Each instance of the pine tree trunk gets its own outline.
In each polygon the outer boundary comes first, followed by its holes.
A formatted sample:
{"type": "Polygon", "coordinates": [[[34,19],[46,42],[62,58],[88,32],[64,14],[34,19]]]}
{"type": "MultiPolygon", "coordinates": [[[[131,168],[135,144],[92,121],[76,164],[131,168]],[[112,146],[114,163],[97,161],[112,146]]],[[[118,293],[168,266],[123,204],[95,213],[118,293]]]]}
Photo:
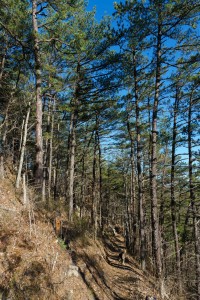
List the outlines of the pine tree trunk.
{"type": "Polygon", "coordinates": [[[43,144],[43,170],[42,187],[42,201],[45,202],[46,202],[46,189],[47,173],[47,164],[48,156],[47,158],[48,152],[47,154],[48,148],[48,142],[46,139],[45,142],[43,144]]]}
{"type": "MultiPolygon", "coordinates": [[[[45,202],[46,202],[46,186],[48,170],[47,171],[48,161],[48,139],[46,138],[43,144],[43,170],[42,187],[42,201],[45,202]]],[[[47,117],[46,132],[47,134],[51,133],[49,132],[50,122],[50,107],[49,102],[45,97],[44,102],[44,107],[48,106],[48,112],[46,113],[47,117]]]]}
{"type": "Polygon", "coordinates": [[[4,166],[5,149],[5,144],[7,132],[7,117],[8,119],[7,111],[4,119],[3,130],[2,128],[3,134],[1,142],[0,159],[0,179],[3,179],[5,174],[3,173],[5,173],[4,166]]]}
{"type": "Polygon", "coordinates": [[[101,146],[99,132],[99,125],[98,123],[97,137],[98,151],[99,155],[98,157],[99,173],[99,215],[100,213],[99,218],[99,225],[101,229],[102,227],[102,210],[103,200],[102,191],[103,193],[102,189],[103,187],[102,182],[103,184],[102,177],[102,161],[101,146]]]}
{"type": "Polygon", "coordinates": [[[69,152],[69,160],[68,158],[69,166],[69,172],[67,171],[69,174],[69,219],[72,223],[73,219],[74,207],[74,184],[75,164],[75,157],[76,137],[76,127],[78,116],[79,95],[80,89],[80,63],[78,62],[76,70],[77,78],[75,85],[74,94],[74,96],[72,100],[72,109],[70,121],[70,125],[69,140],[68,144],[69,152]]]}
{"type": "Polygon", "coordinates": [[[24,130],[25,120],[23,116],[23,119],[21,128],[20,143],[19,147],[19,151],[21,154],[22,144],[23,144],[24,130]]]}
{"type": "Polygon", "coordinates": [[[33,28],[34,48],[35,68],[36,90],[36,152],[35,169],[34,171],[35,181],[37,188],[42,189],[43,169],[43,147],[42,126],[42,97],[41,86],[42,82],[41,73],[41,67],[42,69],[41,63],[39,47],[38,31],[37,10],[37,2],[36,0],[32,0],[32,16],[33,28]]]}
{"type": "Polygon", "coordinates": [[[85,209],[85,192],[86,188],[85,175],[85,157],[83,154],[82,163],[81,178],[81,197],[80,212],[80,217],[81,219],[84,215],[85,209]]]}
{"type": "Polygon", "coordinates": [[[157,275],[160,279],[162,276],[162,272],[161,249],[161,241],[159,227],[158,209],[157,188],[157,121],[158,107],[160,87],[161,73],[161,40],[162,34],[160,20],[158,23],[157,42],[156,56],[157,60],[156,69],[155,95],[154,100],[152,120],[152,144],[151,167],[151,192],[152,202],[151,209],[152,223],[153,253],[155,258],[156,272],[157,275]]]}
{"type": "Polygon", "coordinates": [[[23,176],[23,204],[26,205],[27,205],[28,201],[27,189],[26,182],[26,175],[24,172],[22,178],[23,176]]]}
{"type": "Polygon", "coordinates": [[[88,150],[93,137],[94,131],[95,130],[93,130],[90,138],[88,142],[89,143],[85,143],[87,142],[87,133],[85,136],[84,143],[84,147],[82,159],[81,176],[81,196],[80,213],[80,217],[83,217],[85,214],[85,205],[86,187],[86,180],[85,167],[86,155],[88,150]]]}
{"type": "Polygon", "coordinates": [[[140,239],[140,259],[142,270],[146,269],[145,268],[145,235],[144,216],[144,210],[143,205],[144,201],[143,180],[142,170],[141,166],[142,150],[141,139],[141,135],[140,112],[139,104],[138,87],[138,78],[137,74],[136,57],[135,51],[133,51],[133,57],[134,77],[135,97],[135,104],[136,124],[136,131],[137,151],[137,166],[138,186],[138,193],[139,209],[140,239]]]}
{"type": "Polygon", "coordinates": [[[127,118],[127,128],[131,145],[130,144],[131,151],[130,155],[131,163],[131,173],[130,192],[130,207],[129,212],[130,210],[130,216],[129,220],[130,224],[130,235],[131,233],[130,239],[130,243],[131,251],[135,256],[137,252],[137,223],[136,204],[135,185],[135,168],[134,149],[134,142],[133,135],[131,131],[129,116],[127,118]]]}
{"type": "Polygon", "coordinates": [[[57,199],[57,193],[58,177],[58,164],[59,166],[58,159],[58,154],[56,160],[56,165],[54,169],[53,170],[53,195],[54,203],[57,199]]]}
{"type": "Polygon", "coordinates": [[[77,116],[77,112],[73,110],[71,114],[70,128],[70,132],[69,136],[70,140],[70,151],[69,156],[70,154],[69,163],[69,219],[72,223],[73,220],[74,204],[74,180],[75,162],[75,153],[76,139],[76,135],[75,131],[77,116]]]}
{"type": "MultiPolygon", "coordinates": [[[[7,114],[7,108],[6,111],[5,117],[3,123],[4,123],[3,127],[3,129],[5,124],[5,130],[4,130],[1,142],[0,151],[0,179],[3,179],[4,177],[4,154],[5,156],[4,149],[5,151],[4,146],[6,136],[6,132],[7,114]]],[[[0,73],[0,87],[2,87],[2,82],[5,65],[6,59],[7,45],[3,53],[1,62],[0,73]]],[[[7,103],[7,107],[8,109],[8,105],[7,103]]]]}
{"type": "Polygon", "coordinates": [[[177,219],[176,214],[177,206],[176,208],[175,189],[175,160],[176,152],[175,154],[176,146],[177,126],[177,116],[179,104],[179,95],[178,86],[176,89],[176,96],[174,106],[173,130],[172,148],[172,152],[171,173],[171,208],[172,226],[173,230],[174,244],[176,256],[177,277],[178,277],[179,292],[182,293],[181,280],[181,266],[180,253],[178,236],[177,229],[177,219]]]}
{"type": "Polygon", "coordinates": [[[96,124],[94,142],[93,162],[93,171],[92,188],[92,222],[94,230],[94,238],[95,240],[97,236],[98,224],[97,222],[98,218],[98,203],[96,189],[97,189],[96,174],[97,155],[97,139],[98,121],[98,117],[96,114],[96,124]]]}
{"type": "Polygon", "coordinates": [[[6,47],[2,56],[1,64],[0,69],[0,88],[2,86],[1,81],[2,83],[3,74],[5,66],[6,58],[7,47],[6,47]]]}
{"type": "Polygon", "coordinates": [[[166,178],[167,168],[166,169],[168,154],[168,141],[166,141],[166,144],[164,157],[162,175],[161,193],[160,200],[161,198],[160,211],[160,215],[159,219],[161,232],[161,237],[162,255],[163,253],[162,258],[163,273],[165,276],[166,268],[166,240],[164,228],[165,214],[166,203],[165,194],[166,190],[165,186],[166,182],[166,178]]]}
{"type": "MultiPolygon", "coordinates": [[[[55,162],[55,166],[53,170],[53,196],[54,202],[55,202],[57,198],[58,188],[58,171],[60,167],[59,160],[59,152],[57,151],[55,162]]],[[[58,138],[60,130],[60,125],[58,122],[57,127],[57,138],[58,138]]]]}
{"type": "Polygon", "coordinates": [[[55,103],[55,98],[51,101],[53,101],[52,105],[51,120],[50,138],[49,145],[49,158],[48,175],[48,201],[50,201],[51,197],[51,192],[52,176],[52,169],[53,153],[53,144],[54,128],[54,119],[55,103]]]}
{"type": "Polygon", "coordinates": [[[16,188],[19,188],[19,184],[21,179],[21,175],[24,159],[25,149],[26,145],[27,135],[28,129],[27,131],[28,125],[28,124],[30,113],[30,102],[28,108],[25,122],[24,127],[24,132],[22,140],[22,144],[21,148],[20,159],[19,163],[18,172],[16,180],[16,188]]]}
{"type": "Polygon", "coordinates": [[[197,295],[196,300],[200,300],[200,226],[200,222],[197,218],[197,208],[195,190],[193,179],[193,167],[192,146],[192,96],[191,94],[190,100],[188,114],[188,144],[189,164],[189,183],[190,199],[193,217],[194,238],[195,252],[195,257],[196,277],[196,291],[197,295]]]}

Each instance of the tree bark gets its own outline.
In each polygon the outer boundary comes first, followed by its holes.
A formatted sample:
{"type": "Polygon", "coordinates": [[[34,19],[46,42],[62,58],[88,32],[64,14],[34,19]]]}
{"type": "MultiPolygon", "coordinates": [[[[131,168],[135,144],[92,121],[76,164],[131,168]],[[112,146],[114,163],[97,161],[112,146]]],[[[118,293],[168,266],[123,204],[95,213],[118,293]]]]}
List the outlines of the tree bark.
{"type": "Polygon", "coordinates": [[[179,105],[179,89],[180,88],[176,87],[176,96],[174,106],[173,130],[172,144],[172,148],[171,175],[171,211],[172,225],[174,241],[175,252],[176,254],[176,258],[177,274],[178,278],[179,292],[182,293],[181,278],[181,267],[180,252],[178,236],[177,229],[177,219],[176,214],[177,208],[175,196],[175,159],[176,151],[175,153],[176,147],[177,127],[177,116],[179,105]]]}
{"type": "Polygon", "coordinates": [[[128,99],[126,108],[127,112],[127,117],[126,124],[130,142],[130,159],[131,163],[130,182],[130,200],[129,202],[127,198],[127,211],[126,226],[127,232],[126,237],[127,241],[127,245],[132,254],[135,256],[137,255],[137,235],[137,225],[138,221],[137,217],[136,198],[136,185],[135,180],[136,182],[135,171],[135,167],[134,146],[134,133],[131,128],[130,116],[130,112],[133,108],[133,106],[131,102],[131,99],[128,99]]]}
{"type": "Polygon", "coordinates": [[[32,13],[33,31],[34,53],[35,65],[35,69],[36,91],[36,150],[35,169],[34,171],[35,181],[37,188],[42,189],[43,169],[43,147],[42,126],[42,98],[41,85],[42,81],[41,74],[41,67],[42,69],[40,55],[39,43],[39,39],[38,37],[39,33],[38,29],[37,10],[37,2],[36,0],[32,0],[32,13]]]}
{"type": "Polygon", "coordinates": [[[48,201],[50,201],[51,197],[51,193],[52,175],[52,170],[53,152],[53,145],[54,127],[54,120],[55,102],[55,98],[53,98],[52,100],[52,104],[51,121],[50,137],[49,146],[49,158],[48,175],[48,201]]]}
{"type": "Polygon", "coordinates": [[[97,188],[96,174],[97,156],[97,150],[98,144],[97,146],[98,140],[97,134],[98,128],[98,115],[96,114],[95,134],[94,139],[94,143],[93,162],[93,170],[92,189],[92,222],[94,229],[94,238],[95,240],[97,236],[98,224],[98,197],[96,192],[97,188]]]}
{"type": "Polygon", "coordinates": [[[2,87],[2,83],[3,75],[5,66],[6,58],[7,46],[7,44],[3,53],[0,67],[0,87],[2,87]]]}
{"type": "Polygon", "coordinates": [[[139,214],[140,242],[140,259],[142,270],[146,269],[145,268],[145,255],[146,257],[145,248],[145,236],[144,215],[144,207],[143,209],[144,201],[143,180],[142,170],[141,165],[142,151],[141,138],[141,134],[140,113],[139,103],[138,86],[138,78],[137,69],[136,54],[134,50],[133,53],[133,57],[134,77],[135,99],[135,103],[136,125],[136,130],[137,152],[137,165],[138,187],[138,192],[139,210],[139,214]]]}
{"type": "Polygon", "coordinates": [[[75,130],[77,118],[77,112],[75,107],[75,111],[73,107],[73,110],[71,114],[70,128],[70,132],[69,136],[70,140],[70,146],[69,171],[69,219],[72,223],[73,220],[74,204],[74,181],[75,163],[75,156],[76,138],[76,134],[75,130]]]}
{"type": "Polygon", "coordinates": [[[158,209],[157,188],[157,120],[158,108],[160,88],[161,74],[161,40],[162,36],[160,16],[161,12],[159,7],[158,18],[157,44],[156,55],[156,70],[155,93],[152,120],[152,144],[151,167],[151,195],[152,199],[151,204],[152,228],[153,248],[153,252],[155,259],[156,270],[156,274],[160,279],[162,276],[162,272],[161,249],[161,241],[159,227],[158,209]]]}
{"type": "Polygon", "coordinates": [[[98,152],[98,157],[99,173],[99,225],[101,229],[102,227],[102,212],[103,198],[102,191],[103,193],[102,187],[103,189],[102,171],[102,162],[101,145],[99,131],[99,121],[98,124],[97,136],[98,152]]]}
{"type": "Polygon", "coordinates": [[[81,174],[81,195],[80,212],[80,217],[81,219],[84,215],[85,211],[85,198],[86,184],[85,167],[85,157],[84,154],[82,159],[81,174]]]}
{"type": "Polygon", "coordinates": [[[79,62],[78,61],[76,71],[77,79],[75,85],[74,93],[72,101],[72,109],[70,121],[69,141],[68,145],[69,149],[69,160],[68,158],[69,164],[69,172],[67,171],[69,174],[69,219],[72,223],[73,219],[74,205],[74,184],[75,164],[75,157],[76,137],[76,128],[78,116],[79,95],[80,91],[80,82],[81,80],[80,75],[80,71],[81,67],[79,62]]]}
{"type": "Polygon", "coordinates": [[[7,106],[6,113],[4,118],[2,131],[2,136],[0,152],[0,179],[3,179],[5,176],[4,164],[5,154],[5,147],[7,132],[7,128],[8,124],[7,126],[8,118],[8,104],[7,106]]]}
{"type": "Polygon", "coordinates": [[[134,148],[134,141],[133,134],[131,130],[131,127],[129,118],[129,113],[128,111],[127,120],[127,128],[129,136],[130,142],[130,150],[131,170],[131,176],[130,181],[131,179],[130,186],[130,203],[128,206],[128,218],[129,238],[129,246],[131,251],[135,256],[137,252],[137,246],[136,248],[137,242],[137,222],[136,205],[136,201],[135,182],[135,167],[134,148]]]}
{"type": "Polygon", "coordinates": [[[165,149],[163,165],[162,176],[161,190],[161,194],[160,199],[161,199],[160,208],[160,215],[159,220],[160,224],[161,238],[162,256],[162,259],[163,273],[165,276],[166,270],[166,240],[164,228],[165,216],[165,210],[166,204],[165,194],[166,190],[165,186],[166,182],[166,177],[167,169],[166,167],[168,155],[168,141],[167,139],[165,149]]]}
{"type": "Polygon", "coordinates": [[[87,139],[85,134],[84,145],[84,146],[82,158],[82,164],[81,177],[82,181],[81,186],[81,196],[80,213],[80,217],[82,217],[85,213],[85,207],[86,189],[86,174],[85,169],[86,155],[92,140],[94,134],[94,130],[93,130],[89,139],[88,143],[87,144],[87,139]]]}
{"type": "Polygon", "coordinates": [[[190,95],[190,100],[188,114],[188,144],[189,164],[189,183],[190,201],[192,210],[193,218],[194,238],[195,255],[196,279],[196,289],[197,295],[196,300],[200,300],[200,226],[200,222],[197,218],[197,208],[194,182],[193,181],[193,167],[192,146],[192,108],[193,102],[192,100],[193,92],[191,96],[190,95]]]}
{"type": "Polygon", "coordinates": [[[29,103],[26,117],[24,127],[24,132],[22,140],[22,144],[21,148],[20,159],[19,163],[18,172],[16,180],[16,186],[17,190],[19,188],[19,184],[21,179],[21,175],[24,159],[25,150],[27,138],[27,134],[28,130],[27,131],[28,125],[28,124],[30,113],[30,103],[29,103]]]}
{"type": "Polygon", "coordinates": [[[28,201],[27,189],[26,182],[26,175],[27,174],[23,173],[23,204],[26,205],[27,205],[28,201]]]}

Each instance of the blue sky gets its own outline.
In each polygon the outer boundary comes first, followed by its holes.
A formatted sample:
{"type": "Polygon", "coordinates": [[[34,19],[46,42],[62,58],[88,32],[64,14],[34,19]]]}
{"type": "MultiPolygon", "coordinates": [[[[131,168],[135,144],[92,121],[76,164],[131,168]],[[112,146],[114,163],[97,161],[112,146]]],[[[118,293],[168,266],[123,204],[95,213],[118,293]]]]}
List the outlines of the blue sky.
{"type": "Polygon", "coordinates": [[[88,0],[88,10],[92,10],[93,7],[96,6],[96,16],[97,20],[99,20],[105,15],[111,15],[113,12],[114,11],[113,6],[114,0],[88,0]]]}

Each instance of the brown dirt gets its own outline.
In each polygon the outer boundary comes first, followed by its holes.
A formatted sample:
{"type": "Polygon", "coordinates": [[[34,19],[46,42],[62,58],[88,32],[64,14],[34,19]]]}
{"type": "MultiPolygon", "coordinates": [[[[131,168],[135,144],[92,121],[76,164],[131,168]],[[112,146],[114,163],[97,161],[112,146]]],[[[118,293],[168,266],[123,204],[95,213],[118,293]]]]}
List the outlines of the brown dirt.
{"type": "Polygon", "coordinates": [[[95,241],[87,235],[82,234],[77,237],[73,237],[71,249],[67,251],[64,244],[56,236],[52,226],[45,215],[35,209],[32,203],[26,207],[22,204],[22,193],[14,190],[12,180],[7,180],[0,181],[0,300],[2,292],[11,300],[29,299],[70,300],[109,300],[113,299],[120,300],[144,300],[147,295],[156,295],[160,300],[156,287],[156,282],[154,278],[146,272],[141,271],[140,267],[137,261],[129,255],[126,256],[126,260],[124,265],[118,260],[119,250],[125,247],[124,239],[120,234],[114,235],[110,233],[100,239],[95,241]],[[79,267],[79,274],[70,276],[69,268],[74,265],[79,267]]]}
{"type": "Polygon", "coordinates": [[[6,298],[17,300],[34,299],[45,300],[70,299],[70,295],[73,294],[73,299],[82,300],[93,299],[92,294],[80,275],[76,276],[70,276],[68,272],[70,266],[72,262],[70,255],[58,240],[53,230],[52,226],[42,214],[33,209],[33,206],[24,207],[21,202],[21,197],[20,193],[16,193],[11,180],[4,180],[0,182],[0,300],[3,293],[6,298]]]}
{"type": "Polygon", "coordinates": [[[120,234],[116,236],[103,237],[103,242],[89,240],[83,246],[81,242],[76,242],[74,245],[77,257],[76,258],[76,262],[79,267],[86,282],[95,295],[95,299],[104,300],[116,299],[121,300],[144,300],[147,295],[154,295],[159,299],[156,289],[156,282],[150,275],[141,271],[138,263],[129,255],[126,256],[126,260],[124,266],[118,259],[120,249],[125,248],[124,239],[120,234]]]}

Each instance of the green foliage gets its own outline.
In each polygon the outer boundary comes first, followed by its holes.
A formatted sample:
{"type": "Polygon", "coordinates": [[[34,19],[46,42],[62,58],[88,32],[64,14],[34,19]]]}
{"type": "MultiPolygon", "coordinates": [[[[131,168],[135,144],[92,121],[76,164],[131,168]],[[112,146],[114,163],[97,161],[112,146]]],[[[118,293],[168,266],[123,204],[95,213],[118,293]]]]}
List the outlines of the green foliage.
{"type": "Polygon", "coordinates": [[[66,246],[64,241],[62,240],[64,239],[58,238],[58,244],[60,245],[61,249],[66,250],[66,246]]]}
{"type": "Polygon", "coordinates": [[[90,232],[91,228],[89,220],[87,217],[83,218],[77,217],[79,216],[74,215],[74,219],[71,231],[70,231],[69,235],[72,240],[78,238],[82,238],[84,239],[86,234],[88,234],[90,232]]]}

